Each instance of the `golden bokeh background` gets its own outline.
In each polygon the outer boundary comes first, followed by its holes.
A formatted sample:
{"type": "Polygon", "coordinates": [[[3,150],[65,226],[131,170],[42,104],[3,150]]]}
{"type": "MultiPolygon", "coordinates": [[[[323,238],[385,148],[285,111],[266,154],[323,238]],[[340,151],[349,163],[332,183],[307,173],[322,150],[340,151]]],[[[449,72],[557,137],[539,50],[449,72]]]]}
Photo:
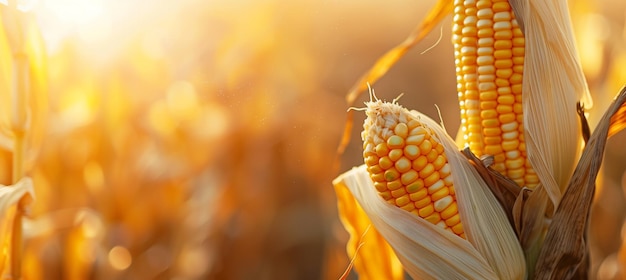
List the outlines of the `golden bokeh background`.
{"type": "MultiPolygon", "coordinates": [[[[207,1],[195,0],[168,1],[42,0],[34,2],[29,15],[42,36],[47,79],[37,83],[45,86],[45,106],[32,106],[43,118],[31,124],[32,139],[27,148],[26,173],[33,178],[36,198],[24,223],[24,279],[337,279],[349,264],[344,249],[347,236],[338,219],[331,181],[339,172],[362,163],[359,129],[364,117],[357,112],[351,142],[337,167],[334,160],[346,117],[345,94],[379,56],[406,38],[436,1],[236,0],[207,1]]],[[[379,97],[390,100],[403,93],[400,103],[436,118],[438,106],[449,133],[455,135],[459,122],[452,46],[450,42],[451,16],[404,57],[374,86],[379,97]]],[[[626,81],[626,3],[618,0],[586,1],[570,1],[579,49],[596,105],[589,116],[592,127],[614,95],[626,81]]],[[[593,279],[626,279],[626,203],[626,163],[625,132],[609,140],[590,227],[593,279]]],[[[1,184],[11,185],[11,152],[4,149],[1,154],[1,184]]],[[[367,99],[365,95],[358,99],[357,106],[367,99]]]]}

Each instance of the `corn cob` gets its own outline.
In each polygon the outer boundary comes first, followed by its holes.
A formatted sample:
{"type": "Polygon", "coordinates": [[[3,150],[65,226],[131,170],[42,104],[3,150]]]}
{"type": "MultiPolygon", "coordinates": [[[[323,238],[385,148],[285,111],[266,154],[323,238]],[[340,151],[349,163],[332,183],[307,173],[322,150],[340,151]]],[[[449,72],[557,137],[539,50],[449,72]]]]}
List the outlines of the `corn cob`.
{"type": "Polygon", "coordinates": [[[406,109],[395,103],[389,103],[376,100],[365,103],[367,107],[366,112],[367,116],[362,134],[364,152],[363,156],[369,174],[378,192],[383,199],[392,204],[416,215],[465,239],[463,227],[461,223],[450,168],[443,146],[432,130],[425,126],[413,115],[406,109]]]}
{"type": "Polygon", "coordinates": [[[522,79],[524,63],[524,36],[515,19],[514,14],[507,0],[454,0],[453,37],[458,93],[461,110],[463,140],[465,145],[470,147],[471,151],[479,156],[494,155],[493,168],[511,179],[521,186],[535,187],[538,179],[527,158],[524,137],[522,102],[522,79]]]}

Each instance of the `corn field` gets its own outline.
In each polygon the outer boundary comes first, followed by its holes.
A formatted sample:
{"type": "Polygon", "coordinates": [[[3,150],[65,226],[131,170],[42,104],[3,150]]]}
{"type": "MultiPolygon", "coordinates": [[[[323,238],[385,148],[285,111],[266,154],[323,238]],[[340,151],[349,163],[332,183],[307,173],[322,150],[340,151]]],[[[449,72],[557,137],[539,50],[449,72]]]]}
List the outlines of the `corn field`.
{"type": "MultiPolygon", "coordinates": [[[[358,81],[389,50],[400,43],[426,18],[437,1],[300,1],[261,0],[207,1],[193,0],[171,1],[37,0],[31,1],[0,1],[0,185],[0,268],[5,279],[318,279],[359,278],[345,249],[350,237],[342,225],[332,180],[347,169],[364,164],[361,130],[366,117],[363,102],[372,101],[362,89],[357,96],[347,95],[358,81]],[[340,144],[348,135],[351,140],[343,149],[340,144]]],[[[462,125],[455,66],[454,17],[450,13],[397,61],[378,81],[369,81],[379,100],[395,101],[443,123],[448,134],[455,136],[462,125]]],[[[626,2],[617,0],[586,1],[569,0],[569,9],[581,65],[594,103],[587,111],[589,126],[594,128],[617,92],[626,82],[626,2]]],[[[591,208],[588,238],[591,279],[626,279],[626,132],[613,135],[608,141],[591,208]]],[[[466,238],[461,231],[450,222],[449,231],[466,238]]]]}

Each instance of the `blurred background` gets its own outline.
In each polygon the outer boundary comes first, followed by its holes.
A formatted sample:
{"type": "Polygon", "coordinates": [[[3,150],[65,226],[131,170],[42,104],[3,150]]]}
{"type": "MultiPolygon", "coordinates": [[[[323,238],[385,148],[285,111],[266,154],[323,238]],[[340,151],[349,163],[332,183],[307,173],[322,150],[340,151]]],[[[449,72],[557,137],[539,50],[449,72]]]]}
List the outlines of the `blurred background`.
{"type": "MultiPolygon", "coordinates": [[[[362,163],[359,137],[363,114],[356,114],[352,140],[338,166],[333,165],[346,118],[346,92],[380,55],[402,41],[426,14],[435,1],[238,0],[224,1],[183,0],[179,1],[43,0],[24,2],[28,9],[26,37],[31,42],[31,90],[26,172],[34,181],[36,199],[24,224],[24,279],[337,279],[349,264],[344,248],[348,237],[339,221],[331,182],[339,173],[362,163]]],[[[400,103],[436,118],[438,105],[449,133],[455,135],[459,120],[449,16],[435,30],[403,58],[375,86],[378,97],[390,100],[404,93],[400,103]]],[[[595,103],[589,119],[593,126],[626,79],[626,3],[618,0],[586,1],[571,1],[576,36],[595,103]]],[[[610,139],[591,223],[592,277],[599,279],[626,279],[626,225],[626,175],[626,132],[610,139]]],[[[11,150],[1,149],[1,184],[11,185],[11,150]]],[[[8,7],[1,4],[2,18],[6,21],[8,7]]],[[[359,97],[356,107],[366,100],[366,95],[359,97]]],[[[3,23],[11,35],[11,24],[3,23]]]]}

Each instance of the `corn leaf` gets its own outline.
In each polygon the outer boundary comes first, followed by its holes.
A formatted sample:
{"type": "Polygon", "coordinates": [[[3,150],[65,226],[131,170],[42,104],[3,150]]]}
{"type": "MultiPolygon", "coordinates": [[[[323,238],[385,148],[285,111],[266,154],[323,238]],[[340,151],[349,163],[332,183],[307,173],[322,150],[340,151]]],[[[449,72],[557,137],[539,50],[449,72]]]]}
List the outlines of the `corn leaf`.
{"type": "Polygon", "coordinates": [[[555,214],[551,225],[546,235],[545,242],[540,254],[536,269],[538,279],[568,279],[586,277],[588,263],[587,259],[588,250],[586,236],[589,214],[595,188],[595,182],[601,165],[612,118],[621,111],[626,101],[626,86],[620,92],[603,116],[590,138],[584,150],[561,202],[555,214]]]}
{"type": "Polygon", "coordinates": [[[626,104],[622,104],[617,111],[611,118],[610,120],[610,124],[608,133],[608,137],[610,137],[614,135],[625,128],[626,128],[626,104]]]}

